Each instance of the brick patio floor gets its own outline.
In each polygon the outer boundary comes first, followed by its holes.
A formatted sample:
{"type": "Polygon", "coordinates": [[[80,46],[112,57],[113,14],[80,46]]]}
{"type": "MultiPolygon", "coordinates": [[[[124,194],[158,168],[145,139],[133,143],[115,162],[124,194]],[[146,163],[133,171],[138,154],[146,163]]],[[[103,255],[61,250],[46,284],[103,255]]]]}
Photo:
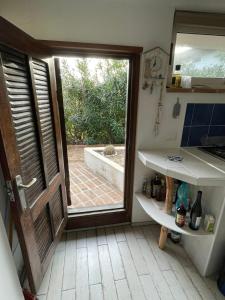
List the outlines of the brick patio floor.
{"type": "Polygon", "coordinates": [[[85,165],[84,160],[84,146],[79,146],[69,145],[68,148],[69,170],[70,174],[70,180],[71,196],[72,204],[69,208],[87,208],[96,207],[96,208],[100,206],[122,204],[123,198],[123,193],[101,176],[94,173],[85,165]]]}

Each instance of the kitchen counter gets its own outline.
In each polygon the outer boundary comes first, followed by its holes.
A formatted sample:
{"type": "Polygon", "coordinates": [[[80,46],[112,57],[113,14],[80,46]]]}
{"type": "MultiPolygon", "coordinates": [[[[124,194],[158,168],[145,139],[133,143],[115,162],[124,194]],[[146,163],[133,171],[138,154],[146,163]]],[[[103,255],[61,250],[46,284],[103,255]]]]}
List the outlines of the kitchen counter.
{"type": "Polygon", "coordinates": [[[150,168],[166,176],[181,180],[194,185],[209,186],[224,186],[225,182],[225,163],[222,165],[220,160],[213,157],[212,156],[197,149],[191,148],[180,148],[176,149],[164,149],[148,150],[138,151],[138,157],[146,167],[150,168]],[[168,158],[168,155],[176,155],[180,156],[184,159],[179,162],[170,161],[168,158]]]}

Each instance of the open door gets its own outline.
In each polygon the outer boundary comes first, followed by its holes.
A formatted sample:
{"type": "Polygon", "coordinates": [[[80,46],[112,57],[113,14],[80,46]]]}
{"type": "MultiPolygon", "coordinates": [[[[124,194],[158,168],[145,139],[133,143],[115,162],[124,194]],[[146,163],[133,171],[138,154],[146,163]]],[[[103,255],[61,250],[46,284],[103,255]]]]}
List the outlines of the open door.
{"type": "Polygon", "coordinates": [[[3,169],[15,223],[19,237],[31,290],[36,293],[67,220],[67,208],[64,169],[59,114],[58,110],[54,62],[48,48],[44,46],[2,18],[0,18],[0,114],[0,161],[3,169]]]}

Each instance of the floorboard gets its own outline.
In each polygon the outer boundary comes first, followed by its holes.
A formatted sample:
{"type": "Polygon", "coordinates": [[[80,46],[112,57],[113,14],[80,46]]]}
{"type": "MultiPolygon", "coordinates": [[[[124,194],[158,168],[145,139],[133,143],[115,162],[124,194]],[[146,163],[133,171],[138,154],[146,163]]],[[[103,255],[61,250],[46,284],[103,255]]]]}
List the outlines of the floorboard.
{"type": "Polygon", "coordinates": [[[76,269],[76,232],[69,232],[68,231],[67,236],[65,251],[64,271],[63,276],[63,290],[68,290],[75,289],[76,283],[75,285],[76,269]]]}
{"type": "Polygon", "coordinates": [[[146,262],[146,266],[147,266],[153,281],[154,285],[156,288],[159,295],[162,300],[169,300],[173,299],[170,289],[160,269],[148,243],[146,239],[138,239],[141,251],[144,257],[146,262]]]}
{"type": "Polygon", "coordinates": [[[130,291],[128,286],[127,281],[126,279],[121,279],[123,280],[119,280],[115,282],[116,284],[116,286],[118,297],[119,300],[128,300],[132,299],[131,296],[130,291]]]}
{"type": "Polygon", "coordinates": [[[88,264],[87,249],[85,248],[78,248],[77,251],[77,263],[76,282],[76,300],[88,300],[89,298],[89,291],[88,272],[88,264]]]}
{"type": "Polygon", "coordinates": [[[112,266],[114,277],[115,280],[125,279],[125,274],[123,265],[119,250],[116,238],[114,232],[112,228],[106,228],[107,241],[110,255],[112,266]]]}
{"type": "Polygon", "coordinates": [[[119,247],[123,261],[129,287],[132,298],[135,299],[144,300],[145,298],[144,294],[137,272],[135,268],[134,262],[131,255],[130,250],[126,242],[120,242],[119,245],[119,247]]]}
{"type": "Polygon", "coordinates": [[[170,270],[171,268],[166,256],[165,251],[159,251],[158,244],[159,233],[157,236],[157,239],[153,234],[151,228],[151,226],[145,226],[147,227],[143,227],[143,232],[148,243],[156,260],[159,267],[161,271],[170,270]]]}
{"type": "Polygon", "coordinates": [[[64,264],[65,254],[65,250],[64,243],[61,243],[57,249],[54,256],[51,272],[48,291],[47,296],[47,300],[53,300],[51,299],[57,300],[61,300],[62,288],[63,274],[64,264]]]}
{"type": "Polygon", "coordinates": [[[87,246],[86,241],[86,236],[87,232],[85,231],[78,231],[77,234],[77,248],[82,248],[87,246]]]}
{"type": "Polygon", "coordinates": [[[110,259],[108,247],[107,245],[103,245],[99,246],[99,255],[101,267],[102,277],[103,291],[104,295],[104,299],[110,300],[114,300],[118,299],[117,296],[115,284],[113,274],[113,272],[110,259]]]}
{"type": "Polygon", "coordinates": [[[156,225],[138,226],[125,226],[108,227],[74,232],[69,232],[63,236],[58,246],[43,280],[38,295],[38,300],[135,300],[222,300],[224,298],[217,289],[216,278],[203,278],[197,271],[182,247],[168,240],[166,249],[163,251],[158,248],[158,239],[160,227],[156,225]]]}
{"type": "Polygon", "coordinates": [[[90,300],[103,300],[104,298],[103,299],[103,294],[102,285],[101,284],[97,284],[95,285],[91,285],[90,288],[90,300]]]}
{"type": "Polygon", "coordinates": [[[124,229],[123,227],[125,226],[117,226],[119,227],[115,227],[114,229],[116,237],[117,242],[126,241],[126,238],[124,233],[124,229]]]}
{"type": "Polygon", "coordinates": [[[105,233],[105,229],[103,228],[98,228],[97,231],[97,243],[98,245],[102,245],[107,244],[106,236],[105,233]]]}
{"type": "Polygon", "coordinates": [[[175,299],[186,300],[187,300],[187,298],[182,286],[179,283],[173,271],[169,270],[165,271],[163,271],[164,278],[165,278],[167,283],[169,286],[172,294],[175,299]]]}
{"type": "Polygon", "coordinates": [[[160,300],[160,298],[157,290],[150,275],[143,275],[139,277],[143,288],[146,299],[159,300],[160,300]]]}
{"type": "Polygon", "coordinates": [[[41,295],[37,296],[37,300],[46,300],[47,298],[46,293],[45,295],[41,295]]]}
{"type": "Polygon", "coordinates": [[[125,234],[130,251],[136,268],[138,275],[149,274],[149,271],[147,267],[146,262],[140,250],[140,248],[134,233],[133,228],[129,227],[131,226],[126,226],[125,229],[125,234]]]}
{"type": "Polygon", "coordinates": [[[95,230],[89,230],[87,233],[87,242],[88,256],[88,260],[89,280],[89,285],[101,283],[101,276],[99,260],[98,251],[96,234],[95,230]]]}
{"type": "Polygon", "coordinates": [[[68,290],[62,291],[62,298],[60,299],[65,300],[75,300],[75,289],[72,289],[68,290]]]}

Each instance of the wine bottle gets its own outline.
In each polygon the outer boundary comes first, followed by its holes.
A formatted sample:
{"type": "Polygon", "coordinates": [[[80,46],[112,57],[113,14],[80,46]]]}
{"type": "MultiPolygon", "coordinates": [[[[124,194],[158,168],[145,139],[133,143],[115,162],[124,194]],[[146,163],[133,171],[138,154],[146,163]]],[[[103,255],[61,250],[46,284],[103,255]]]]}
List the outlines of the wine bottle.
{"type": "Polygon", "coordinates": [[[202,215],[202,209],[201,204],[202,192],[200,191],[199,190],[197,196],[196,200],[193,205],[191,209],[190,216],[190,220],[189,227],[193,230],[198,230],[200,226],[202,215]]]}
{"type": "Polygon", "coordinates": [[[185,225],[185,221],[186,211],[184,204],[182,202],[181,206],[179,206],[176,210],[175,222],[177,226],[182,227],[185,225]]]}
{"type": "Polygon", "coordinates": [[[154,178],[153,180],[152,178],[151,186],[152,184],[152,189],[151,194],[152,198],[158,198],[159,192],[160,194],[161,181],[158,174],[156,174],[154,178]]]}

